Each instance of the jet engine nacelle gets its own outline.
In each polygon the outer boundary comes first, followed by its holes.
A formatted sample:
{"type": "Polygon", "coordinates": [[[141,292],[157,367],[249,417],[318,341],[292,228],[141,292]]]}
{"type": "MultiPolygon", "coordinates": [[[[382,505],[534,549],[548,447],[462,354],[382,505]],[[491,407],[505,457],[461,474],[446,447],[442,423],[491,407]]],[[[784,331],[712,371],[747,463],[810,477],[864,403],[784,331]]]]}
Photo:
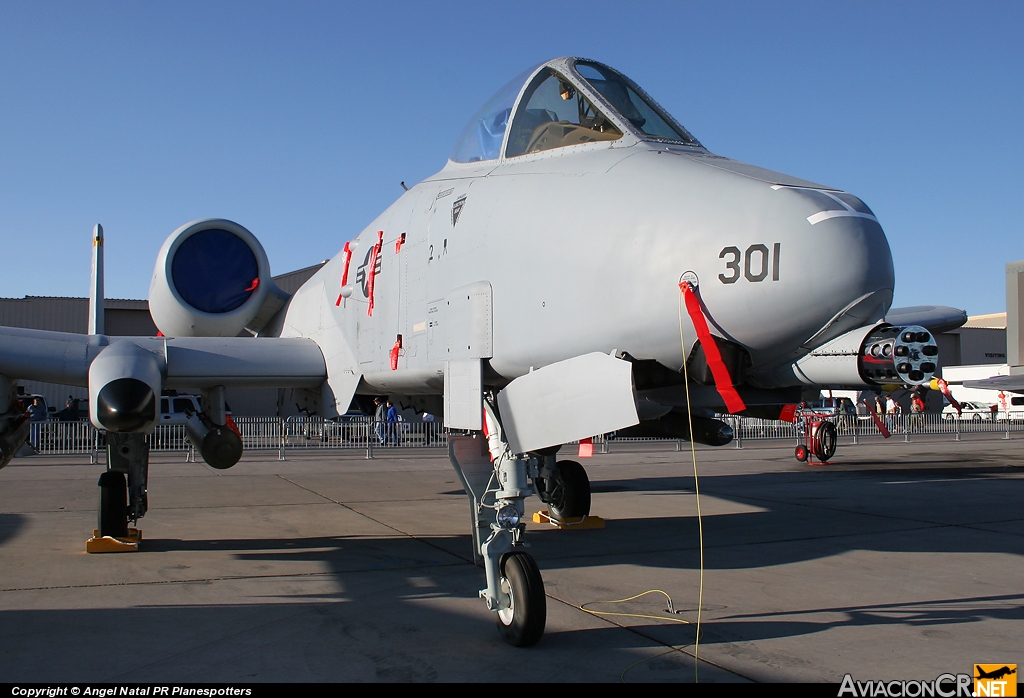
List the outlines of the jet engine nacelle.
{"type": "Polygon", "coordinates": [[[236,336],[256,318],[270,296],[274,300],[280,293],[271,279],[269,262],[262,246],[253,234],[239,224],[223,219],[203,219],[182,226],[168,237],[158,254],[149,294],[149,306],[154,323],[165,336],[236,336]]]}
{"type": "Polygon", "coordinates": [[[938,348],[934,338],[928,330],[919,326],[895,326],[883,324],[873,327],[859,328],[834,339],[797,361],[794,370],[798,378],[805,384],[843,386],[900,384],[919,385],[928,383],[932,378],[937,366],[938,348]]]}

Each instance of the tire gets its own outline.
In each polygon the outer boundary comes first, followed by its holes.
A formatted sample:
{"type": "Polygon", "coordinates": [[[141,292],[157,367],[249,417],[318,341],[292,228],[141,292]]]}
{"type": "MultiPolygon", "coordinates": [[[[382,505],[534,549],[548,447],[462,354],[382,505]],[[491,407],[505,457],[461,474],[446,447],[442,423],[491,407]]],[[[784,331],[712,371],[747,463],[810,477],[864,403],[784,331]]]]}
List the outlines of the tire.
{"type": "Polygon", "coordinates": [[[796,447],[795,452],[795,456],[798,461],[803,462],[807,462],[809,455],[809,450],[805,445],[801,444],[796,447]]]}
{"type": "Polygon", "coordinates": [[[586,517],[590,513],[591,503],[591,493],[589,479],[584,468],[578,462],[566,460],[556,463],[552,485],[549,489],[550,499],[548,503],[550,514],[555,518],[560,520],[586,517]]]}
{"type": "Polygon", "coordinates": [[[510,595],[512,604],[510,608],[497,612],[497,626],[502,639],[515,647],[527,647],[536,644],[543,634],[546,623],[546,600],[543,582],[539,569],[531,556],[523,552],[513,552],[503,556],[500,564],[502,589],[510,595]]]}
{"type": "Polygon", "coordinates": [[[106,471],[101,475],[98,483],[100,490],[99,497],[97,526],[100,537],[109,536],[117,538],[127,537],[128,533],[127,508],[127,488],[125,474],[112,471],[106,471]]]}
{"type": "Polygon", "coordinates": [[[828,421],[824,421],[818,426],[813,435],[814,451],[814,455],[822,462],[827,462],[835,455],[838,444],[838,433],[834,424],[828,421]]]}
{"type": "Polygon", "coordinates": [[[972,421],[982,421],[982,417],[980,414],[976,413],[972,415],[972,421]]]}

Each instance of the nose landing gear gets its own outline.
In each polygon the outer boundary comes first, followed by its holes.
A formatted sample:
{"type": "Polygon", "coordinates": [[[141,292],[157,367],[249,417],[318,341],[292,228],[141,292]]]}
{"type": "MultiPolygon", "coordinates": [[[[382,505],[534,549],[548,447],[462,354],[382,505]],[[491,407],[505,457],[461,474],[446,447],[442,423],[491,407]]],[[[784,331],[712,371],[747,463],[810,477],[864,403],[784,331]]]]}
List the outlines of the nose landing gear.
{"type": "Polygon", "coordinates": [[[492,402],[484,399],[484,416],[487,435],[453,436],[449,438],[449,458],[469,498],[472,524],[474,560],[485,568],[486,587],[479,592],[488,609],[496,613],[496,623],[502,638],[514,646],[524,647],[536,644],[542,636],[546,623],[546,601],[542,576],[534,560],[525,550],[524,497],[537,493],[538,463],[536,458],[511,453],[492,402]]]}
{"type": "Polygon", "coordinates": [[[147,490],[149,449],[145,434],[106,432],[108,469],[99,478],[99,497],[97,517],[97,528],[93,537],[86,544],[87,552],[92,553],[137,551],[141,535],[139,530],[128,525],[145,516],[148,506],[148,494],[147,490]]]}

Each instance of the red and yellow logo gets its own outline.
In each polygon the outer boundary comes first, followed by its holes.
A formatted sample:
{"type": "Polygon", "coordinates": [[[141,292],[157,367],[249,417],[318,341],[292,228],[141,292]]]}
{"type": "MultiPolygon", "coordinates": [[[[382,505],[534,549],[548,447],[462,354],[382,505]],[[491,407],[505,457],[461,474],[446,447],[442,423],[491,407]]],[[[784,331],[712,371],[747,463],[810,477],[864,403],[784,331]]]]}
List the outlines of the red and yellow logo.
{"type": "Polygon", "coordinates": [[[1017,664],[974,664],[974,686],[973,695],[979,698],[998,697],[1003,698],[1017,695],[1017,664]]]}

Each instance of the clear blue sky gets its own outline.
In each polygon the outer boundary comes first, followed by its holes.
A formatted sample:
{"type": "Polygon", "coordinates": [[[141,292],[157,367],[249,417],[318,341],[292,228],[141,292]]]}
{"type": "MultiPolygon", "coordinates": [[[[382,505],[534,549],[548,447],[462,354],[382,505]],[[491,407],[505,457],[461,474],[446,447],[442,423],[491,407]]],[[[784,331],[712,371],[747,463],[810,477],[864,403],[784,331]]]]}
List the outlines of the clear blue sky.
{"type": "Polygon", "coordinates": [[[895,306],[934,303],[963,307],[973,314],[1005,310],[1004,264],[1024,257],[1024,2],[662,2],[221,2],[0,2],[0,232],[4,260],[0,296],[87,295],[91,226],[100,221],[107,230],[107,297],[146,298],[156,252],[168,234],[186,221],[209,216],[229,217],[251,229],[265,245],[275,274],[330,258],[400,194],[399,181],[415,182],[442,168],[456,136],[477,107],[508,79],[533,63],[561,55],[582,55],[608,63],[635,79],[713,152],[854,192],[879,214],[894,253],[897,275],[895,306]]]}

